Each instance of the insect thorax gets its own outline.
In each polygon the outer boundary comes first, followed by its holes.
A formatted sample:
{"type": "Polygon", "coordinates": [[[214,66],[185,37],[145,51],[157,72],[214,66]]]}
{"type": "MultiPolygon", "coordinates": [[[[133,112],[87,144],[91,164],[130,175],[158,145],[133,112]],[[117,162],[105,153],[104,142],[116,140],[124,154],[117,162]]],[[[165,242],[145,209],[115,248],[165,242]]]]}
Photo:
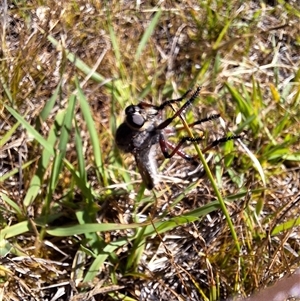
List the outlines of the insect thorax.
{"type": "Polygon", "coordinates": [[[155,122],[151,121],[144,130],[135,130],[130,127],[126,122],[122,123],[117,130],[116,135],[116,143],[119,148],[123,151],[132,153],[140,151],[145,151],[149,148],[154,144],[158,143],[159,133],[156,129],[155,122]]]}

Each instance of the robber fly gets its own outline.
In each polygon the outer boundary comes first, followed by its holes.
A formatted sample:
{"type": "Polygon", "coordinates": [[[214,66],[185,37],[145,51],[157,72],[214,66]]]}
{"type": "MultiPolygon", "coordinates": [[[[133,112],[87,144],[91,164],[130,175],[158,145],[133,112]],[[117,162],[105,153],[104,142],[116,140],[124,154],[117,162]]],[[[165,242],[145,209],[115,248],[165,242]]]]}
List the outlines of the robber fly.
{"type": "MultiPolygon", "coordinates": [[[[182,101],[190,93],[190,89],[181,97],[177,99],[168,100],[157,106],[143,102],[136,105],[130,105],[125,110],[126,117],[124,122],[117,128],[115,139],[118,148],[124,152],[133,154],[140,174],[147,189],[153,189],[158,180],[157,163],[155,157],[155,152],[159,143],[162,152],[165,158],[170,158],[177,154],[188,161],[194,164],[199,164],[194,158],[185,154],[180,148],[185,142],[198,142],[204,138],[202,137],[193,138],[184,136],[176,147],[165,138],[168,127],[172,121],[192,105],[202,89],[199,86],[196,90],[180,109],[174,113],[172,117],[162,120],[162,111],[166,106],[170,106],[174,103],[182,101]]],[[[214,141],[202,151],[203,153],[215,146],[226,141],[239,138],[239,135],[220,138],[214,141]]],[[[211,120],[219,118],[220,114],[216,114],[197,121],[188,126],[193,126],[211,120]]]]}

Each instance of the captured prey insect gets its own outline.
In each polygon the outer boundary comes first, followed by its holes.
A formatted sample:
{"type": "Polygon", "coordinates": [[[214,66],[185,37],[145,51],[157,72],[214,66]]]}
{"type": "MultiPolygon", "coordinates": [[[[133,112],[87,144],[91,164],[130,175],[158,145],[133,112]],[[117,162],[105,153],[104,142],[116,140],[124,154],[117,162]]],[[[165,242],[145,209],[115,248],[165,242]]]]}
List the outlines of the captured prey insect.
{"type": "MultiPolygon", "coordinates": [[[[176,147],[165,138],[168,127],[173,120],[181,115],[188,107],[192,105],[202,89],[199,86],[196,90],[180,109],[176,111],[172,117],[162,120],[162,112],[165,107],[181,101],[187,97],[191,90],[188,90],[181,98],[164,101],[161,105],[157,106],[143,102],[136,105],[130,105],[125,110],[126,117],[124,122],[117,128],[115,139],[118,148],[124,152],[133,154],[140,174],[147,189],[152,190],[158,181],[157,163],[155,159],[155,153],[158,143],[165,158],[171,158],[176,154],[188,161],[194,164],[199,164],[194,158],[185,154],[180,148],[185,142],[200,142],[204,137],[183,137],[176,147]]],[[[240,138],[240,135],[225,137],[215,140],[202,151],[203,153],[216,146],[229,140],[240,138]]],[[[219,118],[220,114],[215,114],[203,119],[201,119],[189,125],[190,126],[203,123],[207,121],[219,118]]]]}

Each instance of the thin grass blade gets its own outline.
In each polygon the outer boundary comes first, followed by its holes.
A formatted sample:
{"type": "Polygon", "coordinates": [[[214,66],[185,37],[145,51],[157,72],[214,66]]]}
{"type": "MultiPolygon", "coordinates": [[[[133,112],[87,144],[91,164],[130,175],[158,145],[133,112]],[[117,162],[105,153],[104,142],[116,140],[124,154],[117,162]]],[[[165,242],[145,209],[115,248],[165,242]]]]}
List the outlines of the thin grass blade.
{"type": "Polygon", "coordinates": [[[76,79],[76,84],[78,95],[78,100],[80,104],[83,116],[86,122],[88,130],[91,140],[93,147],[95,161],[98,171],[100,171],[100,175],[103,183],[103,185],[105,188],[108,184],[107,177],[107,173],[105,169],[103,157],[98,138],[98,135],[94,121],[92,117],[91,110],[89,106],[88,102],[82,90],[79,85],[78,81],[76,79]]]}
{"type": "Polygon", "coordinates": [[[155,14],[149,26],[146,30],[139,44],[137,51],[135,55],[134,60],[136,62],[138,61],[143,51],[146,46],[148,41],[153,33],[156,26],[160,18],[162,12],[160,8],[155,14]]]}

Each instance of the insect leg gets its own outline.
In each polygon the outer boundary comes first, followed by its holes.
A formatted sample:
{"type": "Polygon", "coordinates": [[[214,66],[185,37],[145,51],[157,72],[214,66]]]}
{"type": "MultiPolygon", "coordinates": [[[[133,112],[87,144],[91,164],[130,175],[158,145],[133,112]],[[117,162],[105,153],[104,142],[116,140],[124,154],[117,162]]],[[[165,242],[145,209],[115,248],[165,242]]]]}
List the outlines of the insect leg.
{"type": "Polygon", "coordinates": [[[187,96],[191,91],[191,89],[189,89],[183,96],[177,99],[168,100],[164,101],[161,105],[157,107],[158,110],[162,110],[167,106],[177,102],[179,102],[186,98],[187,96]]]}
{"type": "MultiPolygon", "coordinates": [[[[191,157],[184,153],[180,148],[185,142],[198,142],[204,139],[206,137],[194,137],[196,138],[188,137],[183,137],[177,145],[178,146],[175,146],[166,140],[162,133],[159,139],[160,146],[163,154],[165,158],[172,158],[176,153],[180,156],[193,164],[196,164],[193,162],[198,162],[194,159],[198,156],[192,157],[191,157]],[[172,149],[171,153],[168,152],[168,147],[172,149]]],[[[205,148],[202,150],[202,153],[206,153],[207,151],[220,144],[227,142],[227,141],[237,139],[241,137],[240,135],[232,135],[234,136],[223,137],[215,140],[205,148]]]]}
{"type": "MultiPolygon", "coordinates": [[[[176,152],[176,154],[187,161],[191,164],[195,166],[198,166],[199,164],[200,163],[196,160],[197,156],[193,156],[193,157],[185,153],[183,150],[179,149],[176,152]]],[[[171,143],[172,142],[166,141],[166,145],[169,146],[167,147],[173,151],[176,147],[176,146],[171,143]]]]}
{"type": "MultiPolygon", "coordinates": [[[[207,117],[196,121],[190,124],[187,125],[190,127],[192,127],[196,125],[210,121],[215,119],[220,118],[221,115],[219,114],[215,114],[211,115],[207,117]]],[[[185,127],[178,127],[177,126],[176,131],[179,131],[185,129],[185,127]]]]}
{"type": "MultiPolygon", "coordinates": [[[[157,126],[157,129],[163,129],[166,127],[177,117],[193,103],[199,94],[201,89],[201,87],[198,87],[196,90],[183,106],[175,113],[172,117],[168,118],[157,126]]],[[[186,92],[185,95],[187,94],[186,92]]]]}
{"type": "Polygon", "coordinates": [[[207,117],[194,122],[188,125],[192,127],[193,126],[203,123],[216,119],[220,118],[221,115],[219,114],[215,114],[211,115],[207,117]]]}
{"type": "Polygon", "coordinates": [[[194,165],[198,165],[198,163],[193,157],[189,156],[186,154],[181,150],[180,149],[183,144],[188,141],[193,142],[198,142],[204,139],[204,137],[190,138],[192,137],[183,137],[179,143],[175,147],[173,144],[166,140],[163,134],[160,134],[159,141],[160,147],[165,158],[171,158],[176,154],[177,154],[181,157],[190,162],[194,165]],[[169,153],[168,148],[172,149],[171,153],[169,153]]]}
{"type": "Polygon", "coordinates": [[[207,151],[220,144],[227,142],[227,141],[241,138],[241,135],[231,135],[233,136],[223,137],[215,140],[205,148],[202,151],[201,149],[202,153],[206,153],[207,151]]]}

